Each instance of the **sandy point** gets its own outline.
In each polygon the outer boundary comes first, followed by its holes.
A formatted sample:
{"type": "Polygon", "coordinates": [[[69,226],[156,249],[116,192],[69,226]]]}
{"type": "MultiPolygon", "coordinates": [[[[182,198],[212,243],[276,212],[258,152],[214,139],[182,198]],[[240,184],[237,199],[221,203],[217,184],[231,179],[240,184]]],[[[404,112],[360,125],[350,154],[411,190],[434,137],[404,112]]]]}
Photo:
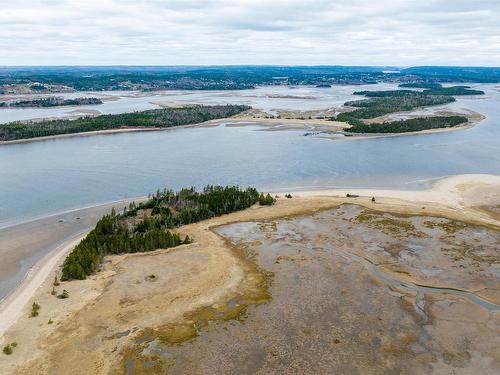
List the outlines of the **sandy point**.
{"type": "Polygon", "coordinates": [[[442,217],[500,230],[500,176],[478,175],[455,176],[439,180],[430,190],[412,191],[369,189],[340,189],[300,192],[291,192],[292,199],[285,198],[281,192],[276,204],[270,207],[255,206],[249,209],[179,228],[181,234],[187,234],[195,240],[193,244],[142,254],[130,254],[106,257],[102,271],[83,281],[64,282],[57,289],[67,289],[71,297],[63,301],[51,295],[53,277],[60,275],[60,267],[65,255],[79,242],[81,236],[62,245],[40,262],[18,290],[0,305],[0,332],[3,344],[13,342],[19,343],[12,355],[4,357],[0,364],[0,373],[61,373],[76,363],[89,363],[96,367],[95,373],[107,373],[115,369],[120,353],[130,351],[129,340],[148,334],[165,335],[164,331],[147,331],[153,327],[162,327],[169,332],[167,339],[193,334],[192,326],[202,319],[212,319],[215,312],[224,317],[237,313],[249,303],[257,304],[267,300],[264,275],[253,262],[237,253],[227,242],[213,231],[215,227],[233,223],[274,219],[310,214],[349,203],[384,212],[442,217]],[[30,306],[35,301],[41,305],[40,316],[29,318],[30,306]],[[231,309],[227,311],[228,301],[237,301],[231,309]]]}

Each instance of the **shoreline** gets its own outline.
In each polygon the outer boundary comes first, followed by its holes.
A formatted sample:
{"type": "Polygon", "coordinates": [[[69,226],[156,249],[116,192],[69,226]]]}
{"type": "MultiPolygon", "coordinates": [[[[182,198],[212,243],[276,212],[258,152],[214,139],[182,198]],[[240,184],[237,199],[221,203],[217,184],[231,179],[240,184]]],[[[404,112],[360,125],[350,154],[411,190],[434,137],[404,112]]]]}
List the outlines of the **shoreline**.
{"type": "Polygon", "coordinates": [[[78,234],[61,245],[48,254],[32,267],[24,278],[20,285],[8,295],[0,301],[0,333],[0,340],[5,333],[18,319],[28,300],[32,299],[37,290],[47,279],[49,275],[58,264],[62,257],[68,253],[90,232],[86,230],[78,234]]]}
{"type": "Polygon", "coordinates": [[[0,230],[8,229],[9,228],[30,223],[36,221],[60,216],[66,214],[68,214],[83,210],[97,208],[110,205],[126,204],[132,201],[138,202],[142,200],[148,198],[145,196],[138,197],[128,198],[91,204],[79,207],[64,209],[50,213],[37,216],[29,217],[23,217],[9,221],[0,222],[0,230]]]}
{"type": "Polygon", "coordinates": [[[91,230],[102,216],[110,212],[112,208],[119,210],[133,201],[140,202],[145,197],[134,198],[99,204],[53,213],[36,218],[31,218],[21,222],[8,223],[0,229],[0,256],[2,260],[0,267],[0,280],[2,281],[0,289],[0,305],[10,295],[16,291],[31,269],[41,262],[43,258],[79,234],[91,230]]]}
{"type": "Polygon", "coordinates": [[[146,127],[126,127],[122,128],[63,134],[32,138],[20,139],[5,141],[0,141],[0,147],[4,145],[19,144],[36,142],[77,137],[83,137],[99,135],[109,135],[133,132],[142,132],[165,131],[187,128],[217,126],[228,122],[235,123],[228,125],[233,127],[242,126],[249,124],[263,127],[265,131],[303,130],[308,131],[318,131],[325,134],[338,135],[337,137],[325,135],[318,137],[335,140],[371,139],[441,133],[471,129],[477,125],[487,117],[483,115],[469,110],[468,116],[469,120],[466,124],[453,127],[430,129],[412,132],[392,133],[378,133],[371,135],[368,133],[350,133],[347,135],[343,130],[349,125],[341,122],[322,119],[280,119],[258,118],[242,115],[221,119],[211,120],[200,123],[161,128],[156,127],[152,128],[146,127]]]}
{"type": "MultiPolygon", "coordinates": [[[[268,211],[275,212],[268,217],[281,217],[290,215],[286,209],[286,204],[300,205],[293,209],[299,213],[316,212],[319,208],[325,206],[323,199],[329,202],[326,206],[348,203],[373,208],[385,212],[444,217],[476,225],[480,225],[500,230],[500,220],[494,218],[486,213],[475,208],[484,205],[500,202],[500,176],[488,175],[458,175],[441,179],[434,183],[431,189],[421,190],[348,189],[335,189],[292,192],[293,199],[289,200],[282,197],[285,191],[279,191],[281,204],[269,207],[268,211]],[[490,186],[495,186],[493,193],[486,194],[487,201],[483,201],[486,196],[474,194],[490,186]],[[316,200],[323,203],[307,207],[307,201],[312,203],[316,200]],[[360,195],[354,198],[346,198],[346,193],[360,195]],[[377,197],[376,203],[371,203],[371,196],[377,197]]],[[[6,297],[0,303],[0,342],[3,341],[3,336],[8,330],[20,317],[23,310],[42,284],[46,281],[60,263],[62,256],[71,250],[84,236],[89,230],[84,230],[74,235],[51,251],[32,267],[29,273],[17,287],[6,297]]],[[[256,212],[257,208],[240,212],[233,216],[242,218],[233,222],[256,220],[259,214],[254,219],[251,212],[256,212]]],[[[215,218],[211,227],[225,219],[215,218]]]]}

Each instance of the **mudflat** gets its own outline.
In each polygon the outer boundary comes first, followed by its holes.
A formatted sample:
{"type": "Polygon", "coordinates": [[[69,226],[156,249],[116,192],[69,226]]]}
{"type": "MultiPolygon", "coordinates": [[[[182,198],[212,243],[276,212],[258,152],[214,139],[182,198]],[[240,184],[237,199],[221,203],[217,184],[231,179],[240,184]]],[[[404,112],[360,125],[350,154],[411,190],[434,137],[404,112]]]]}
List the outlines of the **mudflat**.
{"type": "Polygon", "coordinates": [[[23,374],[64,374],[70,366],[78,374],[130,374],[313,373],[325,374],[334,373],[497,374],[500,367],[499,348],[500,224],[496,212],[500,199],[500,177],[471,175],[440,180],[430,191],[352,190],[358,198],[345,198],[346,190],[294,193],[291,199],[280,197],[274,206],[250,209],[179,228],[180,234],[192,236],[194,243],[167,250],[106,257],[102,270],[86,280],[65,282],[55,287],[58,291],[67,290],[69,298],[60,300],[51,294],[54,276],[60,275],[60,259],[3,336],[3,343],[17,342],[14,353],[0,361],[0,372],[23,374]],[[41,305],[38,316],[29,318],[32,301],[41,305]]]}

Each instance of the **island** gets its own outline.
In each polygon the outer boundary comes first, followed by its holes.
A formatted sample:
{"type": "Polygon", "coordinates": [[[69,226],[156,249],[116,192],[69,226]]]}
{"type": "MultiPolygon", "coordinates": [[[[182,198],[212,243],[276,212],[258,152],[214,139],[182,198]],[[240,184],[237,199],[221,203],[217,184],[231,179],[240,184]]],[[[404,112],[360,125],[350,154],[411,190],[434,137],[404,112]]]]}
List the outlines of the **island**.
{"type": "MultiPolygon", "coordinates": [[[[447,104],[455,101],[454,95],[484,95],[482,91],[470,89],[466,86],[455,86],[444,88],[439,84],[425,84],[426,89],[422,91],[404,90],[358,91],[353,94],[366,96],[368,99],[345,102],[344,106],[354,108],[350,111],[343,112],[331,119],[348,123],[351,127],[344,129],[349,133],[401,133],[462,126],[469,122],[468,118],[460,115],[434,116],[419,117],[395,121],[369,122],[365,121],[398,112],[411,111],[418,108],[447,104]]],[[[420,84],[408,84],[402,86],[407,87],[422,86],[420,84]]]]}
{"type": "Polygon", "coordinates": [[[424,93],[438,95],[484,95],[484,91],[480,90],[474,90],[469,87],[471,86],[458,86],[444,87],[439,83],[421,83],[415,82],[413,83],[400,84],[399,87],[406,88],[422,88],[424,93]]]}
{"type": "Polygon", "coordinates": [[[33,107],[36,108],[38,107],[43,108],[50,107],[67,106],[71,106],[90,105],[103,104],[102,100],[97,98],[90,97],[82,98],[66,99],[59,97],[51,97],[47,98],[35,99],[9,102],[1,102],[0,107],[19,108],[29,108],[33,107]]]}
{"type": "Polygon", "coordinates": [[[193,105],[184,107],[172,108],[167,108],[137,112],[111,115],[101,115],[93,117],[84,117],[73,120],[62,119],[11,123],[0,126],[0,142],[12,141],[52,136],[113,130],[117,131],[124,130],[155,130],[199,123],[215,119],[230,117],[250,109],[250,107],[242,105],[217,105],[211,106],[193,105]]]}

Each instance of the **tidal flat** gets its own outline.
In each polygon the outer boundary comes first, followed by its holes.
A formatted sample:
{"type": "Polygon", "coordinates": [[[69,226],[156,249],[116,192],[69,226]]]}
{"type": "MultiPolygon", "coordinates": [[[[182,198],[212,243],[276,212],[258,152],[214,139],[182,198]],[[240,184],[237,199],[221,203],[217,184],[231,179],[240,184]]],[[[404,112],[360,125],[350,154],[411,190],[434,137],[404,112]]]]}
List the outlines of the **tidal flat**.
{"type": "Polygon", "coordinates": [[[499,369],[500,323],[500,224],[496,215],[500,191],[499,177],[474,175],[445,179],[426,192],[355,190],[356,198],[348,198],[342,190],[294,193],[291,198],[279,197],[273,206],[253,206],[243,211],[180,227],[179,234],[194,239],[193,243],[151,252],[106,256],[100,270],[87,279],[61,282],[56,288],[58,293],[65,289],[70,298],[60,299],[52,295],[54,277],[60,276],[61,260],[25,304],[17,319],[3,334],[4,343],[16,342],[14,353],[0,362],[0,372],[18,374],[64,374],[70,366],[76,374],[280,374],[284,373],[351,374],[450,374],[497,374],[499,369]],[[40,306],[38,317],[29,317],[33,301],[40,306]]]}
{"type": "Polygon", "coordinates": [[[343,205],[337,208],[312,215],[279,220],[237,223],[219,228],[217,232],[253,256],[259,266],[273,275],[270,290],[272,300],[266,304],[251,308],[246,319],[215,326],[187,344],[168,348],[169,355],[175,359],[169,373],[176,374],[228,373],[251,374],[287,373],[348,374],[391,373],[451,373],[495,373],[500,368],[498,323],[500,307],[498,288],[500,281],[500,232],[442,218],[386,214],[353,205],[343,205]],[[454,293],[447,292],[443,287],[457,289],[454,293]]]}

